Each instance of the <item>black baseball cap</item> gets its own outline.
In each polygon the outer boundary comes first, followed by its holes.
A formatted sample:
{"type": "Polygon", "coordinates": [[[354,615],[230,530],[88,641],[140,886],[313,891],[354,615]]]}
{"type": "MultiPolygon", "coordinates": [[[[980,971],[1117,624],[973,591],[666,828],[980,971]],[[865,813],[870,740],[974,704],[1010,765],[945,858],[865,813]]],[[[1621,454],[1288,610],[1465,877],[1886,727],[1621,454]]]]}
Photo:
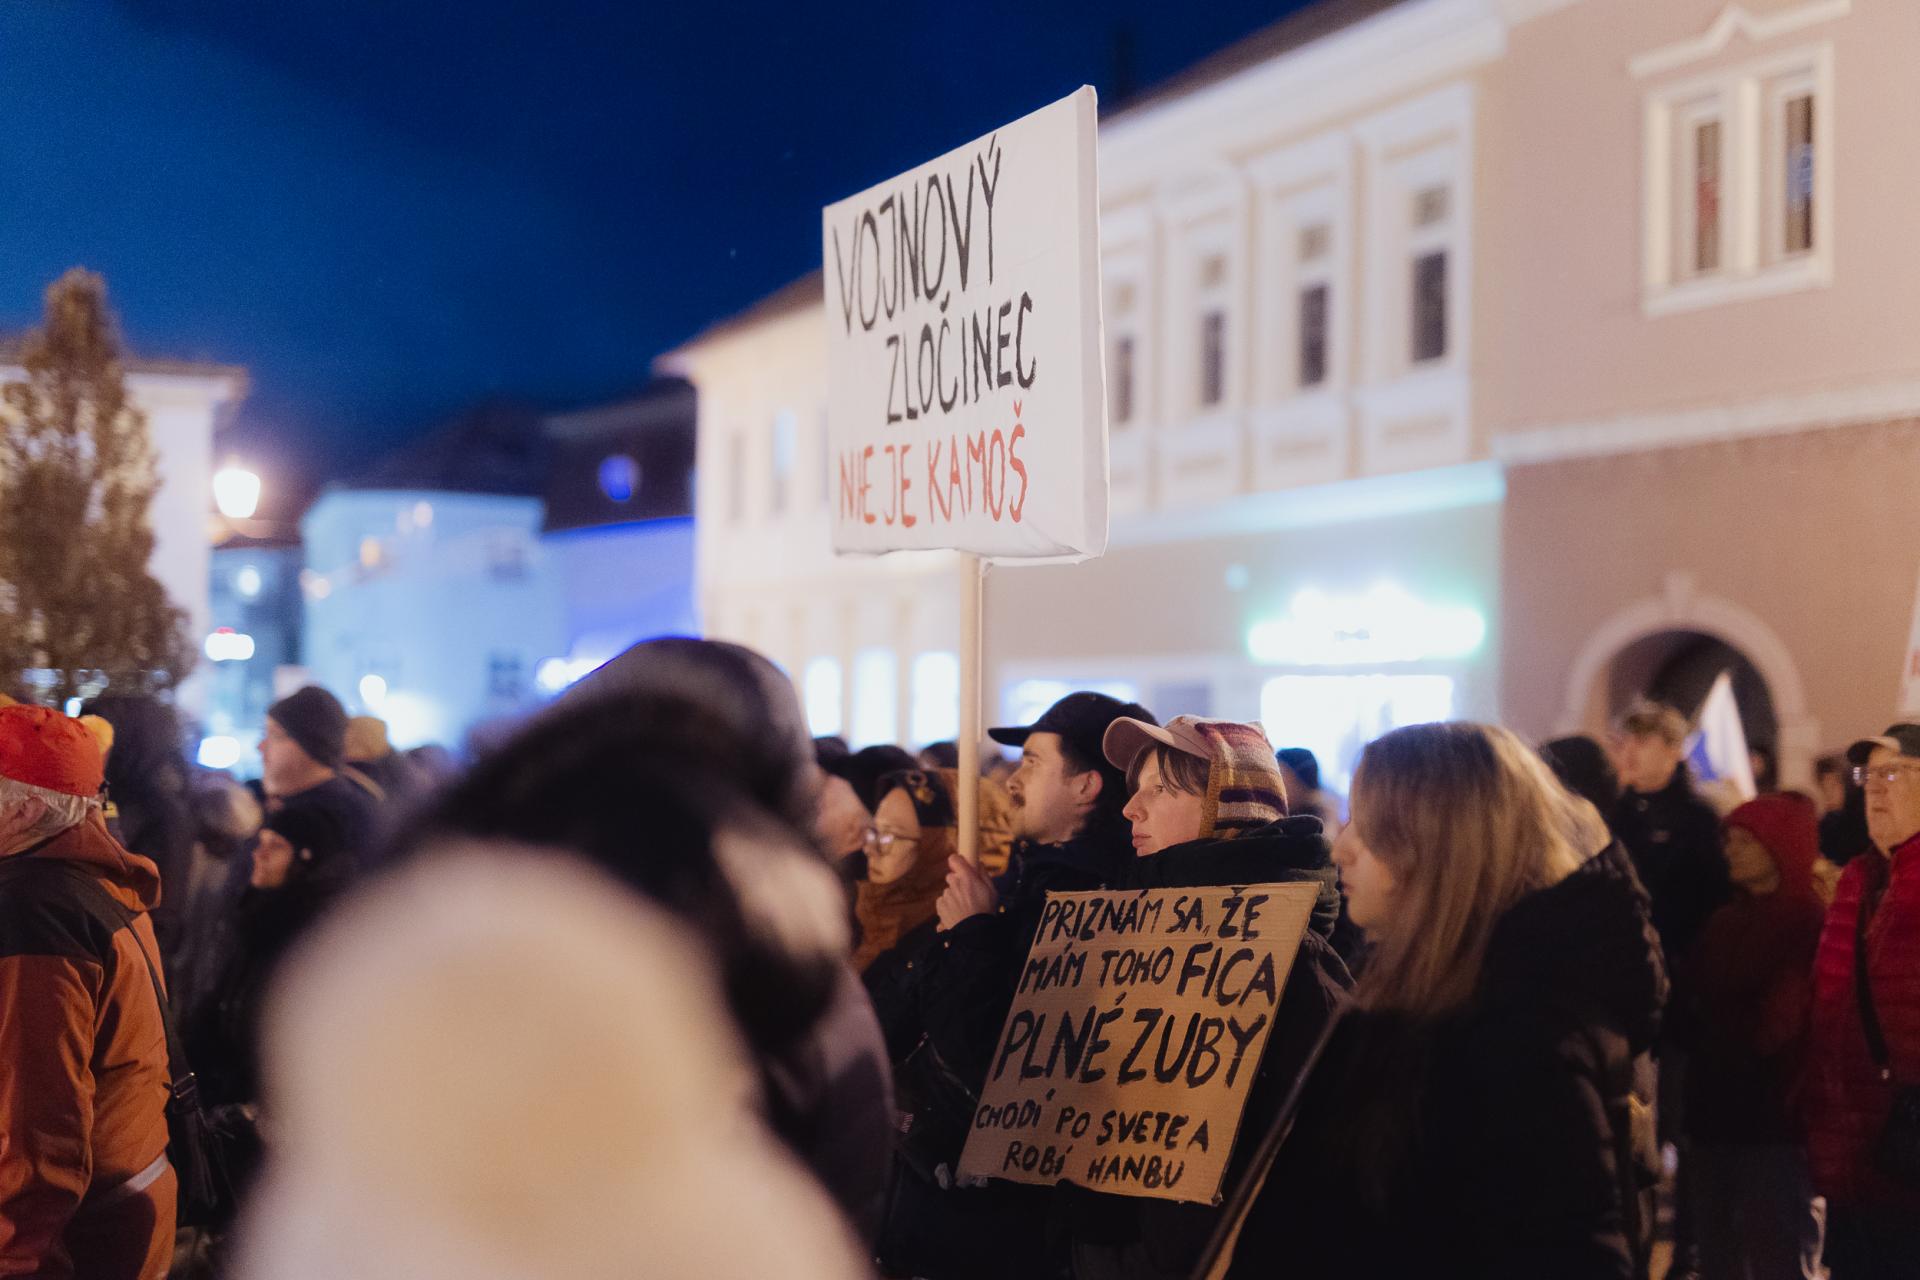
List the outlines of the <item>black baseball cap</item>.
{"type": "Polygon", "coordinates": [[[1920,724],[1901,722],[1890,725],[1883,735],[1863,738],[1852,743],[1847,750],[1846,755],[1849,762],[1855,765],[1867,764],[1873,750],[1878,747],[1888,748],[1903,756],[1920,758],[1920,724]]]}
{"type": "Polygon", "coordinates": [[[1108,727],[1117,719],[1130,718],[1154,725],[1159,723],[1144,707],[1095,692],[1083,691],[1070,694],[1056,702],[1030,726],[989,728],[988,735],[993,741],[1007,746],[1022,747],[1033,733],[1054,733],[1069,743],[1080,757],[1096,764],[1103,761],[1102,741],[1108,727]]]}

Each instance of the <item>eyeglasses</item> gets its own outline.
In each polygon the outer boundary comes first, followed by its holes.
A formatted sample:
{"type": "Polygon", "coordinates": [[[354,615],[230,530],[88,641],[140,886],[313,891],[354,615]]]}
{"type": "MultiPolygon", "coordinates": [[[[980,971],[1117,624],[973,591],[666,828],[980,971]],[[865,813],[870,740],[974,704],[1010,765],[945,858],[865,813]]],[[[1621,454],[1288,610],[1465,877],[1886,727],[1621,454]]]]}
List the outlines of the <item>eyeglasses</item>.
{"type": "Polygon", "coordinates": [[[1877,782],[1889,786],[1895,785],[1903,778],[1920,772],[1920,766],[1897,764],[1884,764],[1879,766],[1855,766],[1851,771],[1851,779],[1856,786],[1865,787],[1877,782]]]}
{"type": "Polygon", "coordinates": [[[864,833],[863,847],[884,854],[888,853],[897,845],[913,846],[919,844],[919,837],[884,833],[870,828],[864,833]]]}

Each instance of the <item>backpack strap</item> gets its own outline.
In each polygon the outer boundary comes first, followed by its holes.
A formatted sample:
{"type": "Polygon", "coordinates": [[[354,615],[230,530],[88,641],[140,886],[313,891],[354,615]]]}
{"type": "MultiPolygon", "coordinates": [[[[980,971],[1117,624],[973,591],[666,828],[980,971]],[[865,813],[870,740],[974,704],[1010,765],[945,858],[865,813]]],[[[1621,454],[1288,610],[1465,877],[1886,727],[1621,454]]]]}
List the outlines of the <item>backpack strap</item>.
{"type": "Polygon", "coordinates": [[[1860,856],[1874,858],[1857,904],[1854,937],[1854,971],[1856,998],[1863,1028],[1872,1060],[1883,1082],[1892,1079],[1891,1057],[1872,994],[1867,953],[1869,924],[1885,885],[1886,873],[1884,861],[1878,853],[1871,850],[1860,856]]]}
{"type": "MultiPolygon", "coordinates": [[[[134,916],[99,883],[98,879],[81,867],[63,860],[36,858],[32,851],[0,861],[0,883],[23,879],[35,874],[43,877],[59,875],[65,882],[71,902],[112,936],[123,929],[130,932],[146,966],[163,1027],[168,1055],[170,1099],[176,1104],[197,1105],[197,1084],[155,963],[134,928],[134,916]]],[[[110,974],[118,962],[110,942],[106,953],[98,958],[110,974]]]]}

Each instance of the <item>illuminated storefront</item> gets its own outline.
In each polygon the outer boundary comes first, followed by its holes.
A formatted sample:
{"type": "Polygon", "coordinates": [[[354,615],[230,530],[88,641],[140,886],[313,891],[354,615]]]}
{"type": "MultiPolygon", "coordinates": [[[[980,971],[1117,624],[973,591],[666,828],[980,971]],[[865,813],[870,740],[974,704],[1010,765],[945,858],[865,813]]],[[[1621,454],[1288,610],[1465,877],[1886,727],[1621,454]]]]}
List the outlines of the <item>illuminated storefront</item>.
{"type": "Polygon", "coordinates": [[[1395,726],[1452,717],[1497,717],[1501,484],[1492,473],[1470,486],[1422,486],[1412,497],[1381,504],[1365,481],[1342,496],[1355,518],[1305,524],[1268,499],[1264,528],[1117,547],[1100,560],[1066,568],[996,569],[988,584],[989,709],[1011,720],[1030,719],[1054,697],[1073,688],[1092,688],[1141,701],[1161,717],[1185,713],[1261,720],[1276,745],[1313,749],[1328,785],[1344,790],[1361,746],[1395,726]]]}

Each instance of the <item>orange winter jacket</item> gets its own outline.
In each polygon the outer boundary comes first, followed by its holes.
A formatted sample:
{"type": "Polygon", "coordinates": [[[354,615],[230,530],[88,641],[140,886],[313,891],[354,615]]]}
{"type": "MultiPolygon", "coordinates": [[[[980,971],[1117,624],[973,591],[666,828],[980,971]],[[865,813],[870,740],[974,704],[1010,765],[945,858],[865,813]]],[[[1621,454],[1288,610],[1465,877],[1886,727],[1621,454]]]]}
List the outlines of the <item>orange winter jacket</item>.
{"type": "Polygon", "coordinates": [[[164,1027],[144,955],[158,955],[147,911],[159,901],[159,876],[153,863],[120,847],[97,812],[84,823],[14,858],[67,861],[86,870],[133,915],[134,926],[108,932],[81,907],[63,874],[50,867],[6,876],[0,887],[0,1277],[32,1276],[39,1280],[162,1280],[172,1258],[177,1182],[166,1160],[169,1069],[164,1027]]]}

